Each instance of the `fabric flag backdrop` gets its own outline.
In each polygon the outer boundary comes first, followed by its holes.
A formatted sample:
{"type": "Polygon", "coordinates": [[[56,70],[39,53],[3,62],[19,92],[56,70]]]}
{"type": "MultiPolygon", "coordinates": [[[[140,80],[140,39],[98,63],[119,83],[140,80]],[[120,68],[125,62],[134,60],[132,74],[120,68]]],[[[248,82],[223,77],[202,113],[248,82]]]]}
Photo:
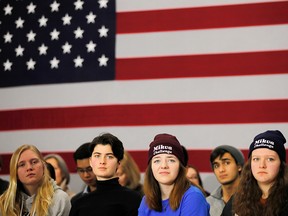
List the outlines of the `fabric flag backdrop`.
{"type": "MultiPolygon", "coordinates": [[[[255,135],[269,129],[279,129],[288,138],[288,1],[248,0],[195,0],[191,1],[181,0],[127,0],[123,1],[93,0],[83,0],[69,1],[49,0],[42,2],[1,0],[1,21],[0,134],[0,150],[7,165],[12,152],[20,145],[26,143],[37,145],[43,153],[56,152],[65,157],[71,171],[76,170],[71,154],[81,144],[91,140],[102,132],[111,132],[122,140],[126,150],[130,151],[143,171],[145,170],[148,145],[157,133],[172,133],[189,150],[190,162],[199,167],[201,172],[210,172],[209,155],[213,148],[222,144],[229,144],[238,147],[247,155],[247,149],[255,135]]],[[[1,174],[8,174],[8,166],[5,166],[1,174]]]]}

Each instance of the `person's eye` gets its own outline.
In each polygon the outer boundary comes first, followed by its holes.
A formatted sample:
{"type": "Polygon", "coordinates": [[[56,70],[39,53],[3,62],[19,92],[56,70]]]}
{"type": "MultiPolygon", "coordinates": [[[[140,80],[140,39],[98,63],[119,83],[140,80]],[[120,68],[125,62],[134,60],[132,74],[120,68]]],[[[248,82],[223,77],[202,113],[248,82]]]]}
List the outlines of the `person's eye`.
{"type": "Polygon", "coordinates": [[[272,158],[269,158],[267,160],[270,162],[272,162],[276,159],[272,158]]]}
{"type": "Polygon", "coordinates": [[[26,166],[25,165],[25,163],[19,163],[17,166],[18,168],[26,166]]]}
{"type": "Polygon", "coordinates": [[[218,164],[214,164],[213,167],[215,169],[219,168],[219,165],[218,164]]]}
{"type": "Polygon", "coordinates": [[[168,162],[173,163],[177,162],[176,161],[175,159],[169,159],[168,162]]]}
{"type": "Polygon", "coordinates": [[[99,154],[95,154],[94,157],[96,158],[100,158],[100,155],[99,154]]]}
{"type": "Polygon", "coordinates": [[[152,162],[156,164],[160,163],[160,160],[157,159],[152,162]]]}
{"type": "Polygon", "coordinates": [[[259,158],[255,158],[257,157],[251,159],[256,162],[257,161],[259,161],[259,158]]]}
{"type": "Polygon", "coordinates": [[[108,160],[109,159],[113,159],[115,157],[112,155],[107,155],[108,160]]]}
{"type": "Polygon", "coordinates": [[[32,164],[36,164],[40,161],[37,159],[33,160],[32,159],[32,164]]]}

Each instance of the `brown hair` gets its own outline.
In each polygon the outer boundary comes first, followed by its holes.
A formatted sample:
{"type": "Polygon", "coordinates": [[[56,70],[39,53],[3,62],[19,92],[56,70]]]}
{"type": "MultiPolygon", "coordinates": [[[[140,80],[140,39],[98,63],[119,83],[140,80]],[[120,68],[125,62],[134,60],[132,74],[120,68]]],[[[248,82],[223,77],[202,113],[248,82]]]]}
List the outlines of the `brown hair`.
{"type": "Polygon", "coordinates": [[[139,168],[132,156],[126,151],[124,151],[124,156],[120,163],[123,173],[125,173],[127,176],[128,181],[126,187],[127,187],[133,190],[137,188],[140,184],[141,176],[139,168]]]}
{"type": "Polygon", "coordinates": [[[251,159],[250,157],[244,166],[241,176],[239,185],[233,199],[232,210],[233,213],[236,213],[240,216],[257,216],[259,215],[264,216],[279,215],[288,197],[288,168],[285,162],[281,162],[279,172],[273,185],[269,190],[269,196],[267,199],[266,205],[264,206],[260,204],[260,200],[262,195],[262,192],[257,183],[257,181],[254,177],[251,170],[251,159]]]}
{"type": "MultiPolygon", "coordinates": [[[[151,161],[150,161],[146,170],[144,182],[144,193],[146,197],[146,201],[149,208],[160,212],[162,211],[162,206],[161,193],[160,189],[159,184],[155,178],[154,177],[151,166],[151,161]]],[[[189,180],[186,177],[186,168],[180,163],[178,176],[175,180],[175,184],[174,187],[171,192],[169,199],[169,203],[171,207],[172,210],[175,210],[179,208],[181,200],[184,194],[188,189],[191,185],[189,180]]]]}

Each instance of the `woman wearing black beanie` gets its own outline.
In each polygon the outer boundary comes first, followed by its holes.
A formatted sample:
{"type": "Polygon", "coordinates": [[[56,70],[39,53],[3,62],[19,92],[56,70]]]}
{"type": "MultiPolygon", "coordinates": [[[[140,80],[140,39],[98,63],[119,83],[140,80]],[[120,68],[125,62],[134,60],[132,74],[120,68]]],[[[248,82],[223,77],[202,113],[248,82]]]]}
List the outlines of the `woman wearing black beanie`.
{"type": "Polygon", "coordinates": [[[249,148],[248,160],[244,166],[241,176],[240,184],[239,184],[238,189],[230,203],[227,203],[223,211],[222,215],[255,216],[288,216],[288,167],[286,163],[286,150],[284,146],[286,139],[280,131],[276,130],[268,130],[268,131],[258,134],[254,139],[249,148]]]}

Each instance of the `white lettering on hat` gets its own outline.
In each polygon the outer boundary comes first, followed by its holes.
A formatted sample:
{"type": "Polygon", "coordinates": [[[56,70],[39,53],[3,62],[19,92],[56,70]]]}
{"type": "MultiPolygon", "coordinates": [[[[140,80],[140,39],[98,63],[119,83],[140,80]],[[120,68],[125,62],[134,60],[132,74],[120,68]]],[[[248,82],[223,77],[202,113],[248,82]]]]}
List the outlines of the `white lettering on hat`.
{"type": "Polygon", "coordinates": [[[172,148],[173,147],[164,145],[160,144],[162,145],[158,145],[154,147],[153,151],[153,155],[166,153],[167,154],[172,154],[172,148]]]}
{"type": "Polygon", "coordinates": [[[261,147],[265,147],[269,148],[274,149],[274,141],[264,139],[260,139],[256,141],[255,140],[254,147],[255,148],[261,147]]]}

